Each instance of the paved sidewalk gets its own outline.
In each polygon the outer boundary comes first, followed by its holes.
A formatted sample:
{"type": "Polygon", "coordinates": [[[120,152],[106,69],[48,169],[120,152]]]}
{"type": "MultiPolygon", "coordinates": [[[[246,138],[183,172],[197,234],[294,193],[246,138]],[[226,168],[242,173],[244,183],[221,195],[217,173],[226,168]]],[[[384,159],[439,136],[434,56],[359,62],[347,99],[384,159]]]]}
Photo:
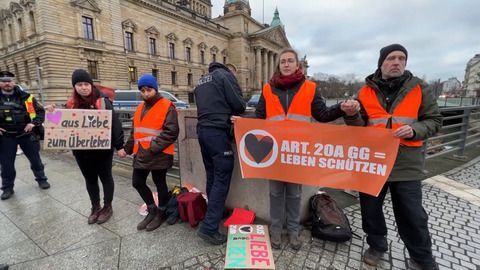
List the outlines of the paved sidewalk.
{"type": "MultiPolygon", "coordinates": [[[[43,156],[47,175],[52,185],[50,190],[40,190],[34,180],[25,156],[17,156],[17,177],[14,196],[6,201],[0,201],[0,263],[9,263],[13,269],[190,269],[223,268],[225,247],[210,246],[199,239],[188,224],[164,225],[153,232],[137,232],[136,225],[142,218],[137,212],[138,206],[143,202],[131,186],[129,177],[115,176],[114,216],[107,223],[100,225],[87,225],[87,217],[90,211],[90,205],[82,176],[72,159],[64,157],[69,154],[54,155],[50,153],[43,156]]],[[[424,202],[429,219],[436,257],[442,269],[480,269],[480,156],[462,167],[432,178],[424,182],[424,202]]],[[[341,244],[311,239],[309,231],[303,230],[301,236],[305,242],[301,250],[295,252],[284,243],[284,249],[274,252],[277,269],[375,269],[362,264],[361,255],[367,247],[362,230],[359,206],[356,204],[345,209],[353,229],[362,239],[353,238],[351,242],[341,244]]],[[[406,259],[408,255],[396,232],[394,219],[389,196],[384,211],[389,229],[389,251],[377,269],[407,269],[406,259]]]]}

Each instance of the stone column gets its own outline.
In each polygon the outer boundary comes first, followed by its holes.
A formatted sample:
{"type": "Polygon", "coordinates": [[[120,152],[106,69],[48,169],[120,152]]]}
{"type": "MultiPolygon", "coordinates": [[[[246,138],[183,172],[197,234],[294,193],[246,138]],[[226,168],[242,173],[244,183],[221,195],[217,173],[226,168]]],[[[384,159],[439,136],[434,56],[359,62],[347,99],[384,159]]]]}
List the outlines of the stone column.
{"type": "Polygon", "coordinates": [[[275,66],[274,56],[274,52],[270,52],[269,56],[270,62],[270,71],[269,75],[270,79],[272,77],[276,67],[275,66]]]}
{"type": "Polygon", "coordinates": [[[261,66],[262,68],[261,61],[261,48],[259,47],[255,47],[255,72],[256,70],[255,82],[254,84],[256,89],[261,89],[262,85],[261,84],[262,79],[261,74],[261,66]]]}
{"type": "Polygon", "coordinates": [[[263,80],[264,83],[268,82],[268,59],[267,61],[268,52],[265,48],[263,51],[262,63],[263,77],[262,76],[263,80]]]}

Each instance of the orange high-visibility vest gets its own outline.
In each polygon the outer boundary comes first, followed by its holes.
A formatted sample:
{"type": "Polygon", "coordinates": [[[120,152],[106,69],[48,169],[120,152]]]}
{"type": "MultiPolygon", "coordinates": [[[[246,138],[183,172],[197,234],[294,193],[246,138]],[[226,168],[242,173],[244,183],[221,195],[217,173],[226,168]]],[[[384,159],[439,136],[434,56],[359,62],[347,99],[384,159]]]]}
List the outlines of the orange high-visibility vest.
{"type": "Polygon", "coordinates": [[[281,103],[278,96],[273,93],[270,84],[265,84],[262,92],[265,100],[266,108],[266,120],[278,121],[285,120],[294,120],[299,121],[312,122],[313,119],[311,115],[311,106],[315,93],[316,87],[315,83],[307,80],[306,79],[298,91],[294,96],[287,113],[285,112],[281,103]]]}
{"type": "MultiPolygon", "coordinates": [[[[133,154],[137,153],[139,148],[139,144],[145,149],[149,149],[151,145],[151,141],[156,137],[161,134],[164,123],[169,109],[172,103],[167,98],[162,98],[143,116],[145,117],[141,118],[142,110],[143,112],[144,102],[140,103],[137,108],[135,112],[133,121],[134,131],[134,143],[133,154]]],[[[162,151],[165,153],[172,155],[174,154],[174,145],[172,144],[162,151]]]]}
{"type": "MultiPolygon", "coordinates": [[[[410,91],[397,106],[396,106],[391,114],[386,111],[382,106],[379,101],[375,90],[369,86],[366,85],[362,87],[359,93],[359,99],[365,109],[368,116],[368,121],[367,125],[371,127],[382,128],[387,128],[388,122],[391,121],[391,128],[394,130],[404,125],[410,125],[418,120],[418,114],[420,106],[422,102],[422,92],[420,84],[410,90],[410,91]]],[[[422,140],[411,140],[401,139],[399,144],[412,147],[420,147],[424,144],[422,140]]]]}

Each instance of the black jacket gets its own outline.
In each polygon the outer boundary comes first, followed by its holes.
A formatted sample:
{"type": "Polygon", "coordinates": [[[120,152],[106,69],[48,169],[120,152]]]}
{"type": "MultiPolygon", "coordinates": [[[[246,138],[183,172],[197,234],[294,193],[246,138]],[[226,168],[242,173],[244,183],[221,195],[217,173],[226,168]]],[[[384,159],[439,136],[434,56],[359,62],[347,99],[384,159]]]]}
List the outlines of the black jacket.
{"type": "Polygon", "coordinates": [[[241,89],[234,75],[229,71],[227,67],[222,64],[214,62],[209,65],[209,73],[201,77],[194,91],[197,108],[198,120],[197,128],[206,127],[211,127],[229,130],[231,127],[231,123],[230,119],[231,115],[240,115],[245,111],[246,103],[243,99],[241,89]]]}
{"type": "MultiPolygon", "coordinates": [[[[329,122],[334,120],[345,115],[341,109],[339,104],[329,107],[327,107],[323,98],[319,90],[317,89],[313,100],[311,104],[311,109],[312,117],[321,122],[329,122]]],[[[273,94],[279,97],[279,99],[285,112],[287,112],[289,108],[294,97],[302,85],[304,81],[302,81],[291,89],[281,89],[275,88],[271,86],[273,94]]],[[[255,112],[256,118],[265,119],[266,117],[266,108],[265,99],[262,92],[262,94],[256,107],[256,111],[255,112]]]]}
{"type": "Polygon", "coordinates": [[[0,127],[10,132],[15,132],[19,134],[23,133],[25,126],[29,123],[35,124],[34,132],[39,133],[45,118],[45,110],[35,98],[33,98],[33,106],[35,110],[36,117],[31,120],[29,115],[25,106],[25,101],[29,98],[30,94],[27,92],[23,91],[17,86],[15,86],[12,95],[5,95],[0,91],[0,127]],[[14,121],[7,121],[7,117],[11,117],[14,121]],[[16,114],[12,117],[11,113],[16,114]]]}

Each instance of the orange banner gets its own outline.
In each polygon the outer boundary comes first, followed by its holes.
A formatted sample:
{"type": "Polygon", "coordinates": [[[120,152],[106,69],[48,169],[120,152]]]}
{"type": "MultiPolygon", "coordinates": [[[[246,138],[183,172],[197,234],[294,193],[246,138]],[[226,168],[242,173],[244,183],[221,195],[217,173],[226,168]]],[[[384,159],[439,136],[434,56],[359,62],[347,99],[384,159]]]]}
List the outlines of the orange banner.
{"type": "Polygon", "coordinates": [[[240,118],[235,121],[235,135],[242,174],[242,178],[262,178],[309,185],[354,190],[377,196],[385,183],[391,171],[396,158],[400,139],[393,137],[393,131],[389,129],[383,129],[291,121],[270,121],[255,119],[240,118]]]}

